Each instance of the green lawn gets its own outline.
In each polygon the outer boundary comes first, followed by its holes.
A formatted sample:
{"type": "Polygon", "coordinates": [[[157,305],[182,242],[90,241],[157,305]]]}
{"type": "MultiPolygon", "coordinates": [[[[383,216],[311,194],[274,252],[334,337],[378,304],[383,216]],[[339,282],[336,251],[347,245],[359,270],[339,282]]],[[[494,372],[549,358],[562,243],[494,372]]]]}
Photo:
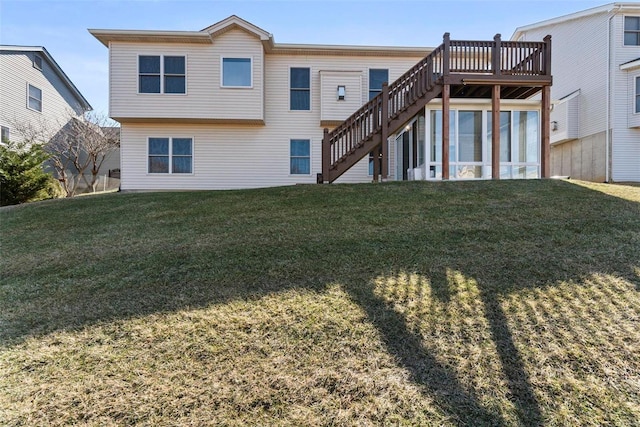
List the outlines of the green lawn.
{"type": "Polygon", "coordinates": [[[248,191],[116,194],[46,202],[0,210],[0,425],[283,425],[498,425],[638,425],[640,414],[640,187],[551,181],[404,183],[291,187],[248,191]]]}

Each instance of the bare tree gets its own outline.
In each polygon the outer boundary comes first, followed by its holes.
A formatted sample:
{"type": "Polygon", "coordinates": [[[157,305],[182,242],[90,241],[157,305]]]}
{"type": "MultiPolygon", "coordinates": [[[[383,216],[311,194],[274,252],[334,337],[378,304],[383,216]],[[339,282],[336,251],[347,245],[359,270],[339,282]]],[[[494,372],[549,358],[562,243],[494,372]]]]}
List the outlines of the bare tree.
{"type": "Polygon", "coordinates": [[[106,158],[119,147],[119,128],[114,128],[111,121],[106,116],[90,112],[79,117],[71,111],[59,122],[13,122],[11,125],[15,132],[21,135],[23,140],[28,144],[41,144],[49,156],[49,165],[54,171],[54,175],[60,182],[66,193],[67,197],[72,197],[76,194],[81,181],[94,192],[98,179],[100,170],[106,158]]]}
{"type": "Polygon", "coordinates": [[[119,127],[110,126],[111,120],[105,116],[91,112],[84,115],[85,131],[82,135],[83,147],[85,153],[89,161],[89,166],[91,174],[91,181],[89,182],[85,179],[88,187],[95,191],[99,172],[107,157],[120,147],[120,131],[119,127]]]}

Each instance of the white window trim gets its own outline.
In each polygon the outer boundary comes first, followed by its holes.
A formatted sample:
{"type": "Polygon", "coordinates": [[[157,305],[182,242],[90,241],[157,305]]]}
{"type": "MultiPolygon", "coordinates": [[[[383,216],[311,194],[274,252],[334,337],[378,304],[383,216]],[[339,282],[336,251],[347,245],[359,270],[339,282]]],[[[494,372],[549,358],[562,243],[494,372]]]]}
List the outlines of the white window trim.
{"type": "Polygon", "coordinates": [[[195,136],[148,136],[146,139],[146,159],[145,157],[146,165],[146,176],[191,176],[195,175],[195,136]],[[169,139],[169,151],[168,155],[169,159],[168,172],[164,173],[160,172],[149,172],[149,159],[150,155],[149,150],[149,140],[153,138],[169,139]],[[172,154],[173,146],[173,139],[191,139],[191,150],[192,152],[191,157],[192,161],[191,168],[192,169],[190,173],[176,173],[172,172],[173,160],[173,152],[172,154]]]}
{"type": "Polygon", "coordinates": [[[640,44],[627,45],[625,42],[625,32],[626,32],[624,28],[626,19],[627,17],[631,17],[640,18],[640,15],[623,15],[622,26],[622,44],[623,48],[636,48],[640,47],[640,44]]]}
{"type": "Polygon", "coordinates": [[[312,67],[307,65],[291,65],[288,69],[288,73],[287,77],[288,83],[287,87],[288,95],[288,111],[298,114],[299,113],[303,114],[307,113],[311,113],[313,110],[313,103],[312,74],[312,67]],[[291,68],[305,68],[309,69],[309,110],[295,110],[291,109],[291,68]]]}
{"type": "MultiPolygon", "coordinates": [[[[313,139],[308,137],[302,138],[294,137],[296,138],[289,138],[288,143],[288,150],[289,152],[287,168],[288,166],[288,175],[291,177],[308,177],[313,176],[313,139]],[[291,142],[294,140],[304,140],[309,141],[309,174],[295,174],[291,173],[291,157],[292,159],[291,150],[291,142]]],[[[301,157],[300,155],[296,157],[301,157]]]]}
{"type": "Polygon", "coordinates": [[[169,54],[147,53],[139,53],[137,56],[137,94],[145,96],[149,95],[150,96],[166,95],[171,96],[184,96],[188,94],[188,81],[187,72],[188,58],[186,54],[169,54]],[[178,57],[182,56],[185,60],[185,93],[165,93],[164,89],[164,79],[165,75],[164,70],[164,56],[174,56],[178,57]],[[160,56],[160,93],[149,93],[140,91],[140,56],[160,56]]]}
{"type": "Polygon", "coordinates": [[[253,67],[254,61],[253,56],[220,56],[220,89],[253,89],[254,85],[254,81],[253,77],[254,71],[253,67]],[[228,86],[224,85],[224,59],[250,59],[250,86],[228,86]]]}
{"type": "Polygon", "coordinates": [[[38,113],[42,113],[42,112],[44,105],[43,101],[44,93],[41,88],[38,87],[29,83],[27,83],[26,90],[26,108],[30,110],[38,113]],[[30,86],[40,90],[41,97],[40,100],[40,110],[35,109],[30,107],[29,103],[30,97],[31,99],[29,88],[30,86]]]}

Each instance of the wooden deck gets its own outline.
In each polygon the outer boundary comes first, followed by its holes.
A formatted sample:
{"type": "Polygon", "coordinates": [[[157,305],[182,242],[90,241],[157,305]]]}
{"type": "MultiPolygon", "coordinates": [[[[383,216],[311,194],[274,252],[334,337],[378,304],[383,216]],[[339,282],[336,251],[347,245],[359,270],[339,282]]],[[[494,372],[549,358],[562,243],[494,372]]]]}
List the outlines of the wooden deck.
{"type": "MultiPolygon", "coordinates": [[[[437,97],[442,98],[443,120],[442,163],[443,179],[449,179],[449,98],[483,98],[492,100],[492,111],[494,115],[499,115],[501,99],[526,99],[542,91],[542,152],[541,161],[542,177],[549,177],[549,127],[551,72],[551,37],[547,36],[542,42],[524,42],[502,41],[499,34],[491,41],[454,41],[445,33],[443,43],[393,83],[384,85],[381,93],[365,104],[341,124],[331,131],[325,129],[322,147],[322,173],[318,175],[318,183],[331,183],[372,151],[382,158],[382,170],[378,170],[378,162],[374,162],[374,179],[388,177],[388,155],[387,138],[423,109],[428,102],[437,97]]],[[[497,159],[499,155],[499,129],[493,129],[492,158],[497,159]]],[[[492,175],[494,179],[499,179],[499,161],[492,161],[492,175]]],[[[494,119],[493,126],[498,127],[500,122],[494,119]]]]}

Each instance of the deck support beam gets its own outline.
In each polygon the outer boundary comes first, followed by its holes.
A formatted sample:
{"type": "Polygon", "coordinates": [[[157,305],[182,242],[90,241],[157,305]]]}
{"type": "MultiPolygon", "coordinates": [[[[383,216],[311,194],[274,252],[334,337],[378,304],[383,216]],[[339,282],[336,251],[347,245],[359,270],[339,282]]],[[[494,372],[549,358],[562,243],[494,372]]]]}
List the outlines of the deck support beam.
{"type": "Polygon", "coordinates": [[[492,133],[491,150],[491,157],[492,179],[496,180],[500,179],[500,93],[501,87],[495,84],[492,88],[492,124],[491,129],[492,133]]]}
{"type": "Polygon", "coordinates": [[[449,165],[450,161],[449,156],[449,148],[450,140],[449,142],[450,128],[450,85],[444,83],[442,94],[442,166],[442,180],[449,180],[449,165]]]}
{"type": "Polygon", "coordinates": [[[546,85],[542,87],[541,126],[541,178],[550,178],[550,117],[551,105],[550,86],[546,85]]]}
{"type": "Polygon", "coordinates": [[[378,182],[381,174],[380,162],[382,155],[381,151],[381,147],[380,145],[376,147],[372,150],[373,156],[373,182],[378,182]]]}

